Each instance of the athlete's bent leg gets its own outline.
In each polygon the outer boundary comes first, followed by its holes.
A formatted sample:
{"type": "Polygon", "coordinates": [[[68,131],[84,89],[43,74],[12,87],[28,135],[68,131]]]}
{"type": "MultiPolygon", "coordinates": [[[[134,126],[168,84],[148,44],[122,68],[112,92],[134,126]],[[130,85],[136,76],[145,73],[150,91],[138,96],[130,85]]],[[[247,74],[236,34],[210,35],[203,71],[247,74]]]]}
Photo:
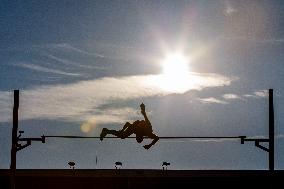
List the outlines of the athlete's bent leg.
{"type": "Polygon", "coordinates": [[[124,137],[123,136],[123,132],[122,131],[110,130],[106,128],[103,128],[101,133],[100,136],[100,140],[104,140],[103,139],[107,134],[111,134],[120,138],[124,137]]]}

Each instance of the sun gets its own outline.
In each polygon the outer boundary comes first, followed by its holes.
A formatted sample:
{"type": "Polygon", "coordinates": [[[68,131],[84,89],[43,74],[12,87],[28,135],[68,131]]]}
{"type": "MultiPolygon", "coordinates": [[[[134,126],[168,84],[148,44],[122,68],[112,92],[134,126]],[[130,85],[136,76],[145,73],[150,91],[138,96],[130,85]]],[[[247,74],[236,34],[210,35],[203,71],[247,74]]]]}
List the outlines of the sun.
{"type": "Polygon", "coordinates": [[[190,69],[189,65],[190,61],[190,57],[186,56],[181,53],[171,53],[166,56],[164,60],[161,61],[162,68],[162,72],[160,75],[158,83],[159,87],[163,89],[164,90],[174,92],[182,92],[188,88],[190,77],[190,69]]]}
{"type": "Polygon", "coordinates": [[[162,62],[162,67],[163,69],[162,74],[166,75],[169,77],[173,77],[173,79],[178,76],[181,75],[187,74],[189,71],[189,65],[188,67],[189,58],[186,58],[183,54],[179,53],[175,53],[173,54],[169,54],[162,62]]]}

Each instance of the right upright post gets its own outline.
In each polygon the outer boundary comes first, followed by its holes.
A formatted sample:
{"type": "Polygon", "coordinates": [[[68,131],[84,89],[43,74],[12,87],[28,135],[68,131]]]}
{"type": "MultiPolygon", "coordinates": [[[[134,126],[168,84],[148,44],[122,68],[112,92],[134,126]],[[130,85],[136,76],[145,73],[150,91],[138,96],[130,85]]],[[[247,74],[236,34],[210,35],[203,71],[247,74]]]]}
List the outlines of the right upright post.
{"type": "Polygon", "coordinates": [[[269,170],[272,171],[274,170],[274,115],[273,98],[273,89],[269,89],[269,170]]]}

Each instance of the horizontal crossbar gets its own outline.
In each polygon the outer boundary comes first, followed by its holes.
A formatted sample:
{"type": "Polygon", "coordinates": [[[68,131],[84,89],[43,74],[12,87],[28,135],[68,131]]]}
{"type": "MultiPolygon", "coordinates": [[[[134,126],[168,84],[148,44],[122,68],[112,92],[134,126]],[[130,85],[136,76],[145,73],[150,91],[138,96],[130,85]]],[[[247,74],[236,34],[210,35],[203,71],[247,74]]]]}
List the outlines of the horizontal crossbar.
{"type": "MultiPolygon", "coordinates": [[[[220,136],[222,137],[216,136],[179,136],[175,137],[171,136],[165,136],[163,137],[158,137],[161,139],[240,139],[244,136],[220,136]]],[[[101,137],[89,136],[79,136],[61,135],[48,135],[44,136],[44,135],[41,137],[50,138],[62,138],[79,139],[98,139],[101,137]]],[[[118,137],[112,136],[114,137],[105,137],[103,138],[116,139],[121,139],[118,137]]],[[[126,137],[129,138],[137,138],[135,137],[126,137]]],[[[148,137],[143,137],[146,138],[150,138],[148,137]]]]}

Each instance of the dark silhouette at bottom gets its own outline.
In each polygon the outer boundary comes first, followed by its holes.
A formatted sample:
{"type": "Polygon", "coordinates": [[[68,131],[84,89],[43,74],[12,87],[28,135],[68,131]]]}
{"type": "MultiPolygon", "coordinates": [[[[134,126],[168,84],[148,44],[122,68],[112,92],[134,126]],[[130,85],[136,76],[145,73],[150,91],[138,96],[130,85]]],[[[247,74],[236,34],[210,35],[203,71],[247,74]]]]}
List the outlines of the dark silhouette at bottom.
{"type": "Polygon", "coordinates": [[[124,139],[128,137],[133,134],[137,135],[136,136],[136,140],[139,144],[140,143],[143,141],[144,137],[147,137],[153,139],[153,140],[150,144],[142,146],[146,149],[148,149],[156,143],[159,139],[159,137],[153,133],[152,126],[146,114],[145,109],[145,105],[142,103],[140,106],[142,115],[143,115],[145,120],[137,120],[131,124],[132,123],[126,122],[125,124],[121,130],[110,130],[106,128],[103,128],[101,133],[100,136],[100,140],[104,140],[103,139],[107,134],[111,134],[118,137],[122,139],[124,139]]]}

